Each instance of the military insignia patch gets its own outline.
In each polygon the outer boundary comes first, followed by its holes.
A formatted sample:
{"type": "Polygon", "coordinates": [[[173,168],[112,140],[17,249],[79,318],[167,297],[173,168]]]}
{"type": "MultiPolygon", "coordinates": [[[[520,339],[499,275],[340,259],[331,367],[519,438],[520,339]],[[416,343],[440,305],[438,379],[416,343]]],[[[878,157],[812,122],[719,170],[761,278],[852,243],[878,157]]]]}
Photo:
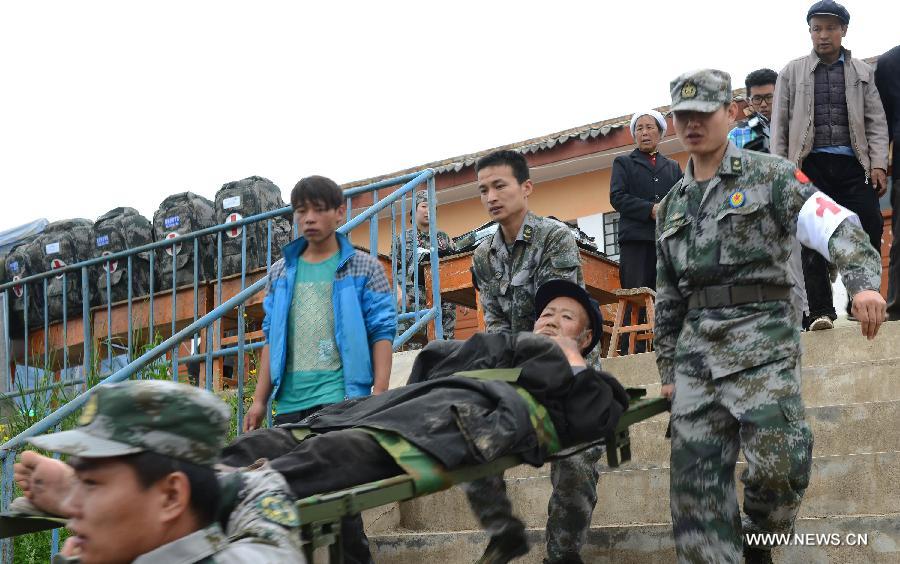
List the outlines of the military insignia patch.
{"type": "Polygon", "coordinates": [[[95,395],[91,395],[84,407],[77,423],[82,426],[87,425],[93,421],[96,416],[98,409],[98,405],[97,396],[95,395]]]}
{"type": "Polygon", "coordinates": [[[523,238],[526,242],[530,241],[533,235],[533,229],[531,225],[526,225],[523,230],[523,238]]]}
{"type": "Polygon", "coordinates": [[[729,201],[731,207],[736,209],[744,205],[745,201],[745,194],[741,191],[736,191],[730,196],[729,201]]]}
{"type": "Polygon", "coordinates": [[[263,517],[271,522],[288,527],[296,527],[300,525],[299,515],[292,501],[283,495],[279,494],[273,494],[262,497],[258,503],[258,507],[263,517]]]}
{"type": "Polygon", "coordinates": [[[685,99],[690,99],[694,98],[697,94],[697,88],[695,84],[689,82],[684,84],[681,90],[681,97],[685,99]]]}
{"type": "Polygon", "coordinates": [[[742,173],[742,162],[740,157],[731,157],[731,166],[732,172],[737,173],[742,173]]]}
{"type": "Polygon", "coordinates": [[[805,174],[802,170],[796,168],[794,174],[796,179],[800,182],[806,184],[806,183],[810,183],[810,179],[805,174]]]}

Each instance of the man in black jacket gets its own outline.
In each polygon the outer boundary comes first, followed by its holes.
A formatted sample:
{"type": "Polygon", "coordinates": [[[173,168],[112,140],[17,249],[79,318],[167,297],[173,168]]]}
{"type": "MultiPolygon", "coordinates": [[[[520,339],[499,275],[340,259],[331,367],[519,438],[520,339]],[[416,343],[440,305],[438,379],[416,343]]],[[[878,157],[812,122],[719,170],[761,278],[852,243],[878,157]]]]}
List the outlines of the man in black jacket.
{"type": "Polygon", "coordinates": [[[637,146],[630,154],[617,157],[613,164],[610,188],[610,200],[614,209],[620,213],[618,238],[620,253],[620,280],[622,288],[656,287],[655,218],[659,203],[672,187],[682,176],[682,170],[677,162],[662,155],[657,150],[660,139],[665,135],[667,126],[664,116],[654,110],[634,114],[630,123],[631,132],[637,146]]]}
{"type": "Polygon", "coordinates": [[[900,130],[900,46],[896,46],[878,58],[875,73],[875,80],[884,108],[888,123],[889,139],[893,142],[892,157],[892,182],[891,205],[893,212],[892,221],[893,243],[891,247],[888,276],[888,313],[891,319],[900,319],[900,188],[897,183],[900,178],[900,169],[897,162],[897,135],[900,130]]]}

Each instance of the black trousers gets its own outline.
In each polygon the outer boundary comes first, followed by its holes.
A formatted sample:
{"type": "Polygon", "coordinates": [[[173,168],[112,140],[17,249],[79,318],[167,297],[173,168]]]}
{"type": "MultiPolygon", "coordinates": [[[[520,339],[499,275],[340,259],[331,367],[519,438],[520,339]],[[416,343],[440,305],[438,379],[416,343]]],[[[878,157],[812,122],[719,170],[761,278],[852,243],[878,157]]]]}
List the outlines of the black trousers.
{"type": "Polygon", "coordinates": [[[619,241],[620,257],[619,261],[620,271],[620,282],[623,289],[646,287],[656,289],[656,250],[654,241],[619,241]]]}
{"type": "MultiPolygon", "coordinates": [[[[856,213],[874,248],[880,253],[883,222],[877,195],[870,182],[866,184],[866,173],[855,157],[821,153],[812,153],[803,162],[802,170],[818,188],[842,206],[856,213]]],[[[820,254],[804,247],[801,255],[809,309],[809,319],[813,320],[823,315],[836,319],[827,262],[820,254]]]]}
{"type": "MultiPolygon", "coordinates": [[[[656,289],[656,250],[654,241],[619,241],[620,253],[620,284],[623,289],[646,287],[656,289]]],[[[629,339],[620,339],[619,354],[624,355],[628,353],[628,345],[629,339]]],[[[635,344],[635,353],[646,352],[646,343],[642,341],[635,344]]],[[[646,322],[646,308],[640,308],[639,317],[639,323],[646,322]]],[[[624,315],[626,320],[630,320],[631,310],[632,305],[627,305],[624,315]]]]}
{"type": "MultiPolygon", "coordinates": [[[[376,440],[364,431],[351,429],[313,436],[299,443],[288,429],[276,427],[271,429],[260,429],[240,436],[223,450],[222,463],[236,467],[248,466],[260,458],[268,459],[273,469],[283,475],[297,499],[338,490],[402,474],[402,470],[376,440]]],[[[341,520],[341,539],[345,564],[368,564],[373,563],[361,516],[357,515],[341,520]]]]}
{"type": "MultiPolygon", "coordinates": [[[[889,256],[888,279],[888,312],[892,320],[900,319],[900,168],[900,164],[894,159],[892,185],[891,189],[892,225],[893,240],[889,256]]],[[[894,157],[896,160],[898,152],[896,146],[900,140],[895,141],[894,157]]]]}

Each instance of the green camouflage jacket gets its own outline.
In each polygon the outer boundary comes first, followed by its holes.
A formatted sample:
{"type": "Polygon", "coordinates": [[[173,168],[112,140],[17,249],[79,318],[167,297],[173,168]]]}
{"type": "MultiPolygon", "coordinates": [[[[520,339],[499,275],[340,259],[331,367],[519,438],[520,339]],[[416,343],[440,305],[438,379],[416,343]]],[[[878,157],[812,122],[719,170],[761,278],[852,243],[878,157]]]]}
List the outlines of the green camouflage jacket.
{"type": "Polygon", "coordinates": [[[658,366],[663,385],[674,382],[676,371],[710,370],[713,379],[799,353],[799,332],[791,321],[789,301],[769,301],[717,308],[687,309],[688,298],[694,290],[708,286],[760,284],[789,287],[788,259],[794,232],[804,245],[814,248],[838,267],[851,296],[864,289],[877,289],[880,283],[881,261],[855,216],[818,191],[794,165],[782,158],[740,149],[729,143],[720,167],[703,192],[694,178],[692,161],[687,167],[684,176],[662,201],[657,220],[657,284],[655,342],[658,366]]]}
{"type": "Polygon", "coordinates": [[[544,218],[528,212],[512,247],[508,249],[503,237],[502,231],[499,227],[494,235],[481,243],[476,250],[473,259],[473,270],[474,280],[480,292],[480,299],[484,314],[486,332],[510,331],[515,332],[532,331],[536,318],[533,301],[536,291],[544,282],[555,279],[565,279],[584,286],[579,252],[571,231],[561,222],[544,218]]]}

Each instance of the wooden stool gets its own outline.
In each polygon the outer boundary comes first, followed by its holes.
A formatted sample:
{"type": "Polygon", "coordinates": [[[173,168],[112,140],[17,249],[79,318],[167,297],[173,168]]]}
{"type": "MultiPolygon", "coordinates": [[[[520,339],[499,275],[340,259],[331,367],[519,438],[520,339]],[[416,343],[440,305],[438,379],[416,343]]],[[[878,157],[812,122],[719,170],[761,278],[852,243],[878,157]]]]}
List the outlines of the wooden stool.
{"type": "Polygon", "coordinates": [[[640,288],[614,290],[613,293],[618,297],[615,320],[611,328],[604,327],[610,334],[610,342],[607,357],[618,357],[619,337],[627,335],[629,339],[628,354],[634,354],[637,340],[647,342],[647,351],[652,350],[654,331],[654,302],[656,293],[652,288],[642,287],[640,288]],[[646,322],[638,324],[639,311],[641,307],[646,308],[646,322]],[[626,305],[631,305],[630,323],[624,324],[626,305]]]}

